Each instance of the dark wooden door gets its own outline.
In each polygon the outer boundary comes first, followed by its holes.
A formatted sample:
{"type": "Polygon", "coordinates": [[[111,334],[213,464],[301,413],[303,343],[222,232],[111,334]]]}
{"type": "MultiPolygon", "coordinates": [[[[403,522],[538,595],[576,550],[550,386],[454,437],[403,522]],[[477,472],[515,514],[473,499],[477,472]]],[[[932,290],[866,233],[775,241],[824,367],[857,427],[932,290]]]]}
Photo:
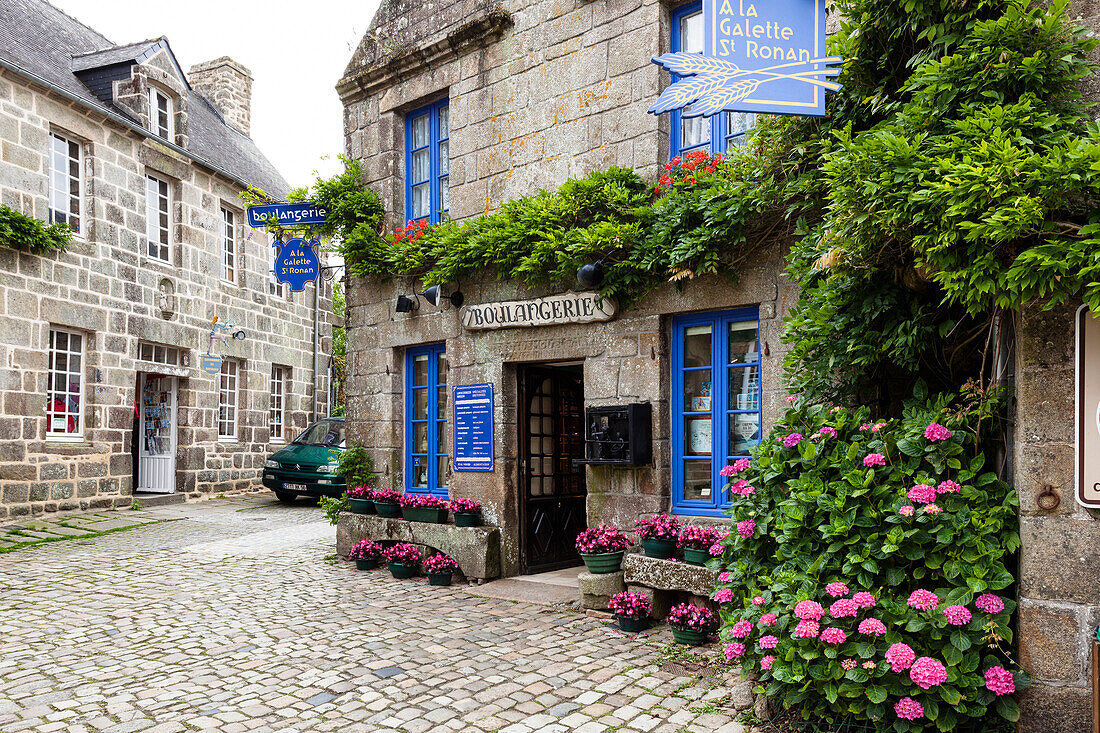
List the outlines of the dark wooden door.
{"type": "Polygon", "coordinates": [[[587,526],[585,472],[583,466],[574,467],[573,460],[584,458],[584,420],[583,373],[580,367],[560,367],[533,366],[524,368],[520,375],[520,465],[521,521],[524,571],[529,573],[579,565],[579,556],[575,548],[575,537],[587,526]]]}

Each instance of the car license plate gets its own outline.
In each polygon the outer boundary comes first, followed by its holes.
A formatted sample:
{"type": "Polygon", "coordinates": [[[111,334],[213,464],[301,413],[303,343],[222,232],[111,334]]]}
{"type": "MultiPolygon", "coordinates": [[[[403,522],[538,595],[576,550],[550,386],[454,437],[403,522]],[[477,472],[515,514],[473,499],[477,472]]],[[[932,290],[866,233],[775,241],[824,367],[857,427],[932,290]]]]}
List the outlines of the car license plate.
{"type": "Polygon", "coordinates": [[[301,491],[305,491],[307,487],[303,484],[291,483],[284,483],[284,489],[291,490],[301,491]]]}

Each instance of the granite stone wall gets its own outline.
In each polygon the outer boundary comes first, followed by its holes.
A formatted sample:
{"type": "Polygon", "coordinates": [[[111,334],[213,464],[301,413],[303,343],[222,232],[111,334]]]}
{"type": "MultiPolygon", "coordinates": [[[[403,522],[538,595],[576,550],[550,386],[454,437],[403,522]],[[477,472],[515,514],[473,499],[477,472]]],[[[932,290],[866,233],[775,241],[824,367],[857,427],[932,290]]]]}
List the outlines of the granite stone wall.
{"type": "MultiPolygon", "coordinates": [[[[199,166],[186,157],[5,72],[0,72],[0,203],[45,221],[49,214],[49,135],[52,130],[80,142],[84,156],[83,232],[63,254],[34,255],[0,245],[0,517],[106,505],[132,492],[131,439],[138,372],[171,371],[139,360],[139,341],[176,347],[184,354],[179,379],[176,489],[192,496],[256,487],[265,456],[271,451],[268,424],[270,370],[273,363],[289,367],[285,420],[291,437],[308,423],[312,402],[312,289],[291,296],[268,293],[272,251],[264,232],[247,229],[238,185],[199,166]],[[54,327],[76,330],[85,336],[84,440],[70,443],[45,439],[49,331],[54,327]],[[240,361],[239,428],[232,443],[217,440],[217,379],[199,370],[199,355],[205,352],[212,317],[233,321],[248,332],[246,341],[232,341],[227,355],[240,361]],[[147,257],[145,172],[155,173],[171,182],[171,242],[169,263],[147,257]],[[222,206],[236,212],[238,263],[235,281],[222,280],[222,206]]],[[[331,286],[326,284],[322,303],[321,414],[328,414],[324,401],[331,328],[324,314],[331,310],[331,286]]],[[[165,73],[154,66],[141,66],[133,78],[165,73]]],[[[186,128],[178,126],[177,143],[186,144],[186,128]]]]}

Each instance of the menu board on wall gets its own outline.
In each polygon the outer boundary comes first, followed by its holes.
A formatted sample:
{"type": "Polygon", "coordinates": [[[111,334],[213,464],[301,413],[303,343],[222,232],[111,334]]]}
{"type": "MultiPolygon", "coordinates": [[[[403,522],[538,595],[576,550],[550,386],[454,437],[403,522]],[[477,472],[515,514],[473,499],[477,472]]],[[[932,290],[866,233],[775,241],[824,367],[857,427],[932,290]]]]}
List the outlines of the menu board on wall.
{"type": "Polygon", "coordinates": [[[1078,502],[1085,506],[1100,508],[1100,317],[1083,307],[1078,311],[1077,334],[1077,398],[1076,413],[1077,431],[1076,440],[1077,460],[1076,473],[1078,502]]]}
{"type": "Polygon", "coordinates": [[[490,472],[494,470],[493,425],[493,393],[491,384],[457,385],[453,391],[454,433],[454,447],[453,470],[458,471],[477,471],[490,472]]]}

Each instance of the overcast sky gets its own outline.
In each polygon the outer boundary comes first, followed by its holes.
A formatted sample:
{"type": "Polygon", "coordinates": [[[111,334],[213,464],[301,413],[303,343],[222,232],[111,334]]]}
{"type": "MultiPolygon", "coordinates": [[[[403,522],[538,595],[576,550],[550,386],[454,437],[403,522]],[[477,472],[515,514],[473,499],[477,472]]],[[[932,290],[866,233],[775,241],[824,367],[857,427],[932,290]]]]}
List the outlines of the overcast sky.
{"type": "Polygon", "coordinates": [[[238,0],[185,0],[179,3],[154,3],[147,0],[50,0],[57,7],[119,44],[166,36],[184,72],[194,64],[227,55],[251,69],[253,80],[251,128],[253,139],[294,187],[311,184],[316,170],[328,176],[340,169],[337,156],[343,152],[342,106],[334,88],[377,8],[378,0],[319,0],[309,3],[272,0],[266,3],[249,3],[238,0]]]}

